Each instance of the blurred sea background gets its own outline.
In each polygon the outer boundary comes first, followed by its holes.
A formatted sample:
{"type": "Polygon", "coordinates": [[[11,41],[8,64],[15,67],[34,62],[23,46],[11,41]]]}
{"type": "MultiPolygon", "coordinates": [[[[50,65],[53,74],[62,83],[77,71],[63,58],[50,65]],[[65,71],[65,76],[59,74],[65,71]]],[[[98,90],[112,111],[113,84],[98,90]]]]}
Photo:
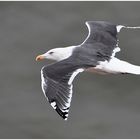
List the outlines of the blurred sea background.
{"type": "MultiPolygon", "coordinates": [[[[132,26],[140,26],[140,2],[83,2],[67,2],[63,1],[59,2],[50,2],[46,1],[40,2],[8,2],[1,1],[0,4],[0,138],[31,138],[35,139],[50,138],[110,138],[140,138],[140,76],[132,75],[99,75],[88,73],[81,73],[74,81],[74,91],[68,121],[63,121],[48,103],[42,92],[40,84],[40,71],[41,67],[51,62],[48,61],[36,62],[35,58],[37,55],[45,52],[52,48],[69,46],[73,45],[77,45],[83,42],[88,33],[85,21],[94,20],[103,20],[112,22],[116,24],[122,24],[132,26]]],[[[122,51],[117,54],[117,57],[135,64],[140,65],[140,30],[124,29],[119,33],[119,45],[122,51]]]]}

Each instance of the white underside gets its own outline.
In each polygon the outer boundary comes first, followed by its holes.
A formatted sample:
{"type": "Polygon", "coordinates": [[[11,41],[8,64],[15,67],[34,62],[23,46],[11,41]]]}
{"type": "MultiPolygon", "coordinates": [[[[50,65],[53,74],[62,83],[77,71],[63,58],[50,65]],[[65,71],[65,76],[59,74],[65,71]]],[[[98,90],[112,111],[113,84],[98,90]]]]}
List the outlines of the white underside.
{"type": "Polygon", "coordinates": [[[95,69],[104,71],[104,72],[116,74],[119,73],[126,73],[135,74],[139,75],[140,73],[140,66],[137,66],[124,61],[120,60],[117,58],[113,57],[110,61],[107,61],[107,60],[103,62],[99,62],[99,65],[96,66],[95,69]]]}
{"type": "MultiPolygon", "coordinates": [[[[112,60],[108,61],[100,62],[98,66],[96,66],[96,69],[99,69],[109,73],[127,73],[136,74],[140,74],[140,66],[137,66],[124,61],[120,60],[119,59],[115,57],[115,53],[120,51],[120,48],[118,47],[116,48],[115,48],[112,54],[111,59],[112,60]]],[[[133,27],[121,25],[120,25],[116,26],[116,27],[118,34],[122,28],[133,29],[140,29],[139,25],[138,27],[133,27]]]]}

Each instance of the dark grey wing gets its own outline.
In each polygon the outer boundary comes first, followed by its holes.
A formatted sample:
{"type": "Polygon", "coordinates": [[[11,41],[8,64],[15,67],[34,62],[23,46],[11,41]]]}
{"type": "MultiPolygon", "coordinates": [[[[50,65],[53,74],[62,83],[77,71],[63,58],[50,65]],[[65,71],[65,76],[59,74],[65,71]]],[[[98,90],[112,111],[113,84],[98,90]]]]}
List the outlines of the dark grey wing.
{"type": "Polygon", "coordinates": [[[97,47],[97,46],[101,47],[102,46],[101,50],[105,55],[106,53],[105,51],[111,55],[115,55],[116,52],[120,51],[120,48],[118,46],[118,39],[117,34],[118,36],[117,27],[118,25],[113,24],[109,22],[101,21],[87,21],[86,24],[88,28],[89,33],[88,34],[87,38],[85,40],[81,45],[82,46],[86,46],[86,47],[90,46],[90,47],[92,46],[94,50],[94,46],[97,47]]]}
{"type": "Polygon", "coordinates": [[[80,67],[72,63],[72,62],[68,60],[64,60],[44,67],[43,67],[41,71],[42,87],[42,89],[46,97],[51,105],[64,120],[67,120],[68,116],[68,114],[72,97],[72,83],[75,77],[78,73],[84,71],[80,67]]]}
{"type": "Polygon", "coordinates": [[[83,42],[85,43],[89,43],[102,42],[104,44],[111,44],[116,45],[117,41],[117,28],[116,28],[117,26],[111,23],[103,21],[87,21],[86,24],[88,28],[89,32],[89,33],[85,41],[83,42]]]}

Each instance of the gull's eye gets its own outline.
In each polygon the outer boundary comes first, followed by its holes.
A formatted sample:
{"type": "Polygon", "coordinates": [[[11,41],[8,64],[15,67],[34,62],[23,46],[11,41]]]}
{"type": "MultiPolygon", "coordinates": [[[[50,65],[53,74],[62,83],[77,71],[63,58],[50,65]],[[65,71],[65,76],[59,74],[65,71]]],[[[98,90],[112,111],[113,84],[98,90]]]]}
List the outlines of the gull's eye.
{"type": "Polygon", "coordinates": [[[49,52],[49,54],[53,54],[55,52],[49,52]]]}

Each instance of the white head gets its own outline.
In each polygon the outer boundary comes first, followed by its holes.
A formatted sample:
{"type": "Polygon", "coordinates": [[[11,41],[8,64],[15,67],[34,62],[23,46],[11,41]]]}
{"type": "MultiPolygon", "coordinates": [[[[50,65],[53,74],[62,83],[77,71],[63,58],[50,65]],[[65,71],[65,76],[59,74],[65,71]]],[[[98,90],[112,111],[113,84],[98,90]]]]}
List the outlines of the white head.
{"type": "Polygon", "coordinates": [[[69,46],[71,47],[62,48],[58,48],[52,49],[41,55],[39,55],[36,57],[36,61],[44,59],[48,59],[58,61],[60,61],[67,58],[72,55],[73,48],[76,46],[69,46]]]}

